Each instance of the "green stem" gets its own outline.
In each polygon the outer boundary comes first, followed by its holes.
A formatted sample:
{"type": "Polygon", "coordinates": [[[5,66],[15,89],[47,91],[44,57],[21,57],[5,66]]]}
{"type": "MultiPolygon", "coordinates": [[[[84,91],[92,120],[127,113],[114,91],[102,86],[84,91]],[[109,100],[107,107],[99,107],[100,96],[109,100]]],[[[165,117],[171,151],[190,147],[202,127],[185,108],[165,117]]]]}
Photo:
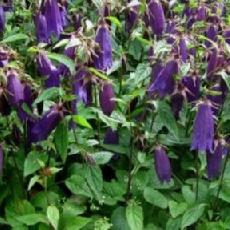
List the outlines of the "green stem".
{"type": "Polygon", "coordinates": [[[199,158],[198,154],[200,153],[196,152],[196,161],[195,159],[196,163],[195,161],[196,171],[196,194],[195,198],[196,196],[196,202],[198,200],[198,196],[199,182],[199,161],[198,163],[199,158]]]}
{"type": "Polygon", "coordinates": [[[220,193],[223,183],[224,176],[226,169],[228,159],[228,155],[227,153],[225,160],[224,159],[224,164],[223,169],[222,169],[220,178],[217,192],[215,202],[214,200],[214,205],[212,206],[216,207],[216,205],[217,205],[220,193]]]}

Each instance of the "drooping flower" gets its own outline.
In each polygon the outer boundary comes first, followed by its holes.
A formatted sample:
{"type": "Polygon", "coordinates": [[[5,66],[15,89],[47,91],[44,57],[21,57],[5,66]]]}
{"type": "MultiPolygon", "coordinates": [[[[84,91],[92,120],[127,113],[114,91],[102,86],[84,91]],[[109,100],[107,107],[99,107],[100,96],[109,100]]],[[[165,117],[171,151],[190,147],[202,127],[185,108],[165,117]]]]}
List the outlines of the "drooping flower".
{"type": "Polygon", "coordinates": [[[148,4],[148,8],[149,20],[150,26],[155,35],[162,35],[165,29],[165,17],[163,8],[161,2],[157,0],[150,0],[148,4]]]}
{"type": "Polygon", "coordinates": [[[169,20],[166,25],[166,31],[167,37],[166,41],[170,44],[173,44],[175,41],[176,28],[176,24],[174,20],[169,20]]]}
{"type": "Polygon", "coordinates": [[[182,37],[179,41],[179,45],[178,43],[179,48],[179,52],[182,62],[184,62],[184,64],[187,60],[188,55],[187,50],[186,39],[182,37]]]}
{"type": "Polygon", "coordinates": [[[2,6],[0,6],[0,32],[2,33],[4,31],[5,25],[5,14],[4,10],[2,6]]]}
{"type": "Polygon", "coordinates": [[[216,84],[210,88],[210,92],[207,96],[207,97],[212,104],[212,110],[214,115],[218,115],[219,110],[221,106],[223,106],[224,103],[226,98],[227,92],[227,87],[224,81],[221,82],[216,84]]]}
{"type": "Polygon", "coordinates": [[[105,71],[111,68],[113,63],[112,54],[112,41],[111,37],[110,32],[105,24],[102,25],[98,27],[100,28],[98,28],[95,40],[99,45],[99,50],[97,53],[97,54],[94,59],[94,64],[97,69],[105,71]]]}
{"type": "Polygon", "coordinates": [[[179,117],[179,112],[181,111],[183,104],[184,100],[184,96],[181,92],[177,92],[171,96],[171,105],[173,113],[176,119],[180,118],[179,117]]]}
{"type": "Polygon", "coordinates": [[[46,18],[47,24],[47,33],[49,38],[52,34],[58,37],[59,37],[61,33],[63,30],[63,26],[61,18],[61,16],[59,8],[57,1],[58,0],[46,0],[44,6],[44,14],[46,18]]]}
{"type": "Polygon", "coordinates": [[[197,20],[200,21],[206,20],[207,16],[207,12],[208,14],[207,9],[205,6],[199,6],[197,10],[197,20]]]}
{"type": "Polygon", "coordinates": [[[111,83],[106,83],[102,88],[100,91],[99,96],[100,105],[103,112],[105,114],[108,116],[110,116],[113,111],[115,107],[115,102],[116,101],[112,100],[115,96],[114,91],[111,83]]]}
{"type": "Polygon", "coordinates": [[[106,130],[105,136],[104,139],[104,144],[119,144],[119,136],[117,130],[112,130],[109,126],[106,130]]]}
{"type": "Polygon", "coordinates": [[[170,182],[171,176],[171,170],[170,161],[165,150],[162,146],[157,146],[155,149],[154,155],[155,167],[156,172],[159,179],[162,183],[165,182],[170,182]]]}
{"type": "Polygon", "coordinates": [[[191,150],[195,150],[203,152],[208,152],[206,151],[212,152],[213,150],[214,136],[214,124],[213,113],[212,111],[210,102],[206,101],[203,102],[198,105],[198,111],[195,118],[193,128],[193,134],[192,139],[191,150]]]}
{"type": "Polygon", "coordinates": [[[77,32],[82,26],[82,20],[83,18],[81,14],[75,14],[74,17],[74,27],[77,32]]]}
{"type": "Polygon", "coordinates": [[[11,106],[15,106],[19,105],[19,104],[24,98],[24,86],[20,80],[18,75],[15,70],[14,72],[13,70],[9,72],[7,76],[7,90],[8,94],[7,97],[9,102],[11,106]]]}
{"type": "MultiPolygon", "coordinates": [[[[218,41],[217,40],[218,31],[218,27],[215,25],[211,24],[208,28],[206,32],[206,35],[208,39],[213,41],[214,42],[218,41]]],[[[205,43],[206,47],[210,47],[212,46],[211,42],[207,41],[205,41],[205,43]]]]}
{"type": "Polygon", "coordinates": [[[63,117],[63,111],[61,106],[57,105],[55,105],[39,119],[38,120],[29,122],[28,127],[28,136],[27,134],[30,143],[42,141],[47,139],[50,134],[55,128],[61,120],[63,117]]]}
{"type": "Polygon", "coordinates": [[[218,65],[218,51],[216,48],[212,50],[209,56],[209,59],[207,67],[207,77],[210,78],[212,77],[216,70],[218,65]]]}
{"type": "Polygon", "coordinates": [[[217,147],[216,145],[213,153],[212,153],[208,151],[206,156],[207,162],[207,173],[208,177],[210,180],[216,178],[220,175],[221,171],[222,161],[223,154],[225,150],[225,148],[222,144],[221,141],[218,140],[217,147]]]}
{"type": "Polygon", "coordinates": [[[47,28],[47,21],[45,16],[40,12],[36,14],[35,19],[36,36],[38,44],[39,43],[47,43],[49,42],[49,38],[47,28]]]}
{"type": "Polygon", "coordinates": [[[8,64],[8,51],[4,50],[5,49],[0,48],[0,66],[1,68],[8,64]]]}
{"type": "Polygon", "coordinates": [[[46,76],[50,74],[52,71],[56,69],[56,68],[52,63],[51,61],[45,53],[42,53],[40,52],[37,57],[36,60],[37,65],[39,73],[42,75],[46,76]]]}
{"type": "Polygon", "coordinates": [[[67,10],[65,6],[61,6],[59,7],[60,15],[63,28],[64,27],[66,27],[68,25],[67,10]]]}
{"type": "Polygon", "coordinates": [[[163,70],[161,71],[160,72],[157,77],[154,81],[150,86],[148,90],[151,94],[156,93],[161,97],[163,97],[167,95],[167,94],[171,94],[173,92],[175,83],[173,78],[175,74],[177,74],[179,70],[178,68],[178,64],[176,61],[172,60],[172,61],[167,62],[163,70]]]}
{"type": "Polygon", "coordinates": [[[30,118],[30,115],[25,111],[23,105],[25,104],[32,112],[32,107],[33,99],[31,87],[28,84],[24,83],[24,88],[23,92],[24,96],[23,100],[21,100],[17,107],[18,114],[19,118],[23,121],[25,121],[30,118]]]}
{"type": "Polygon", "coordinates": [[[130,32],[136,23],[138,19],[138,15],[139,5],[132,5],[134,4],[130,5],[130,3],[127,8],[126,16],[125,20],[126,24],[125,23],[126,32],[129,33],[130,33],[130,32]]]}
{"type": "Polygon", "coordinates": [[[182,78],[182,84],[185,86],[186,90],[186,98],[188,102],[193,102],[197,100],[198,100],[200,93],[200,78],[195,74],[191,76],[189,75],[182,78]]]}

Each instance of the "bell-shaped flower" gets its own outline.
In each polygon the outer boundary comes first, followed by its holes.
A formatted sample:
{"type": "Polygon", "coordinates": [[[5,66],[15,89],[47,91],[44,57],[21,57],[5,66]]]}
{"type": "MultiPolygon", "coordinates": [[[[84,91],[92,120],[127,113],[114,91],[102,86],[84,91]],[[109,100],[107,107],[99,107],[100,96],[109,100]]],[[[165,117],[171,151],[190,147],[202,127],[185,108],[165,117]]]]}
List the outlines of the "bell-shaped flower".
{"type": "Polygon", "coordinates": [[[213,152],[214,136],[214,124],[213,113],[211,107],[211,103],[208,101],[204,101],[198,105],[198,110],[194,121],[193,128],[193,133],[191,146],[191,150],[196,150],[201,152],[205,152],[210,151],[208,152],[213,152]]]}
{"type": "Polygon", "coordinates": [[[161,2],[157,0],[150,0],[148,4],[148,5],[149,23],[152,30],[155,35],[162,35],[165,29],[166,23],[164,12],[161,2]]]}
{"type": "Polygon", "coordinates": [[[99,45],[99,50],[94,58],[94,64],[97,69],[105,71],[111,68],[113,63],[112,52],[112,40],[110,32],[105,24],[101,24],[103,25],[100,25],[97,31],[96,37],[95,40],[99,45]]]}
{"type": "Polygon", "coordinates": [[[103,112],[105,114],[109,117],[115,108],[115,101],[113,99],[115,96],[112,84],[108,83],[106,83],[102,88],[100,91],[99,96],[100,105],[103,112]]]}
{"type": "Polygon", "coordinates": [[[171,168],[170,161],[165,150],[162,146],[158,146],[155,148],[154,155],[155,169],[158,177],[161,182],[170,182],[171,176],[171,168]]]}

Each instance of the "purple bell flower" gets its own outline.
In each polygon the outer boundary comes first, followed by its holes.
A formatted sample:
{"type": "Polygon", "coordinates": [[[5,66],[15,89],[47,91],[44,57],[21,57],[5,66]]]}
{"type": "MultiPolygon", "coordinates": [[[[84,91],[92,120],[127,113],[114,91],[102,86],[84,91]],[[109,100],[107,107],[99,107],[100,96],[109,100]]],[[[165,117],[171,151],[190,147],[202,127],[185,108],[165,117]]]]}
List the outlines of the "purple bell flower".
{"type": "Polygon", "coordinates": [[[176,25],[175,21],[171,20],[167,22],[166,29],[167,39],[166,39],[169,44],[173,44],[175,41],[176,29],[176,25]]]}
{"type": "Polygon", "coordinates": [[[90,105],[92,101],[91,88],[91,83],[87,81],[88,72],[85,69],[81,69],[76,73],[75,78],[73,84],[73,94],[76,95],[77,100],[75,101],[82,101],[85,105],[89,106],[90,105]]]}
{"type": "Polygon", "coordinates": [[[182,108],[184,100],[184,97],[182,93],[180,92],[178,92],[174,94],[171,97],[171,105],[173,113],[176,119],[180,118],[179,117],[179,114],[182,108]]]}
{"type": "Polygon", "coordinates": [[[23,92],[24,96],[23,101],[22,99],[17,107],[18,114],[19,118],[23,121],[25,121],[29,119],[30,119],[30,115],[23,109],[23,103],[24,105],[25,103],[32,112],[32,108],[33,98],[32,91],[29,85],[25,84],[24,85],[24,90],[23,92]]]}
{"type": "Polygon", "coordinates": [[[208,14],[207,9],[205,6],[200,6],[199,8],[198,6],[197,13],[197,19],[198,21],[202,21],[206,20],[207,16],[207,12],[208,14]]]}
{"type": "Polygon", "coordinates": [[[24,86],[21,82],[19,78],[17,73],[15,71],[11,71],[7,76],[7,83],[8,99],[9,103],[11,106],[15,106],[19,105],[19,104],[24,98],[24,86]]]}
{"type": "Polygon", "coordinates": [[[163,97],[169,94],[173,93],[174,89],[175,82],[173,77],[177,74],[179,70],[178,67],[178,63],[175,61],[173,60],[168,62],[167,61],[166,65],[163,70],[159,73],[157,77],[154,81],[150,86],[148,90],[151,94],[156,93],[161,97],[163,97]]]}
{"type": "Polygon", "coordinates": [[[103,86],[102,90],[100,90],[99,97],[100,105],[103,112],[105,114],[109,117],[115,108],[115,101],[112,100],[115,96],[113,89],[112,84],[108,83],[103,86]]]}
{"type": "Polygon", "coordinates": [[[115,131],[113,130],[109,127],[108,127],[105,134],[104,140],[104,144],[112,144],[116,145],[114,144],[119,144],[119,136],[117,131],[115,129],[115,131]]]}
{"type": "Polygon", "coordinates": [[[219,176],[221,172],[222,162],[223,153],[225,149],[225,148],[219,140],[215,149],[213,153],[212,153],[208,151],[206,156],[207,162],[207,170],[208,178],[211,180],[218,177],[219,176]]]}
{"type": "Polygon", "coordinates": [[[10,114],[11,110],[11,106],[10,106],[8,101],[7,98],[7,94],[6,89],[1,86],[0,89],[0,113],[2,116],[6,116],[10,114]]]}
{"type": "Polygon", "coordinates": [[[194,76],[186,76],[182,78],[182,83],[186,89],[186,98],[188,102],[193,102],[199,99],[200,91],[200,78],[196,75],[192,75],[194,76]]]}
{"type": "Polygon", "coordinates": [[[5,14],[4,10],[2,6],[0,6],[0,32],[2,33],[4,31],[5,25],[5,14]]]}
{"type": "Polygon", "coordinates": [[[44,14],[46,18],[47,24],[47,33],[49,38],[52,34],[56,36],[58,38],[63,30],[63,26],[61,16],[58,5],[57,0],[47,0],[45,1],[44,10],[45,14],[44,14]]]}
{"type": "Polygon", "coordinates": [[[155,149],[154,155],[155,167],[156,172],[159,179],[162,183],[165,182],[170,182],[171,176],[171,170],[170,161],[164,148],[160,146],[157,146],[155,149]]]}
{"type": "Polygon", "coordinates": [[[130,32],[136,23],[138,19],[138,15],[139,5],[134,5],[132,6],[128,6],[128,8],[126,14],[125,22],[126,22],[125,26],[126,30],[127,33],[131,33],[130,32]]]}
{"type": "Polygon", "coordinates": [[[45,87],[48,88],[55,87],[59,87],[60,85],[60,74],[58,70],[58,68],[57,70],[55,66],[55,69],[52,71],[51,72],[47,77],[45,81],[45,87]]]}
{"type": "Polygon", "coordinates": [[[95,57],[94,60],[94,64],[97,69],[105,71],[111,68],[113,63],[112,54],[112,39],[110,33],[110,32],[105,24],[102,25],[98,27],[100,28],[98,28],[95,40],[99,45],[99,51],[95,57]]]}
{"type": "Polygon", "coordinates": [[[226,98],[227,92],[227,88],[225,83],[223,82],[221,82],[211,87],[210,91],[211,90],[212,92],[208,95],[207,96],[208,100],[212,103],[212,108],[213,114],[217,116],[220,108],[224,103],[226,98]]]}
{"type": "Polygon", "coordinates": [[[77,32],[82,26],[82,19],[83,19],[82,15],[78,14],[75,14],[74,17],[74,27],[77,32]]]}
{"type": "Polygon", "coordinates": [[[62,26],[65,27],[68,25],[67,10],[65,6],[60,6],[59,9],[61,18],[62,26]]]}
{"type": "Polygon", "coordinates": [[[163,8],[161,2],[157,0],[150,0],[148,4],[149,21],[150,25],[151,28],[155,35],[162,35],[164,31],[166,22],[163,8]]]}
{"type": "Polygon", "coordinates": [[[63,117],[63,113],[62,109],[59,105],[55,105],[46,113],[39,119],[37,121],[29,122],[28,129],[28,135],[29,141],[29,143],[42,141],[47,139],[50,134],[56,127],[63,117]]]}
{"type": "Polygon", "coordinates": [[[5,50],[0,48],[0,68],[1,68],[8,64],[8,51],[5,50]]]}
{"type": "Polygon", "coordinates": [[[195,150],[205,152],[209,151],[210,152],[214,151],[213,150],[214,136],[214,124],[213,113],[211,107],[210,102],[206,101],[201,103],[200,103],[198,107],[198,111],[195,118],[194,122],[193,131],[193,135],[192,139],[191,150],[195,150]]]}
{"type": "Polygon", "coordinates": [[[187,50],[186,39],[182,37],[179,41],[179,45],[178,43],[179,48],[179,52],[182,62],[186,63],[185,62],[187,61],[188,55],[187,50]]]}
{"type": "Polygon", "coordinates": [[[218,51],[216,48],[212,50],[209,56],[209,59],[207,67],[207,78],[211,78],[214,74],[217,68],[218,64],[218,51]]]}
{"type": "Polygon", "coordinates": [[[35,17],[35,22],[36,34],[37,42],[40,43],[47,43],[49,42],[49,38],[47,28],[47,23],[46,19],[44,15],[41,14],[43,13],[38,13],[35,17]]]}
{"type": "MultiPolygon", "coordinates": [[[[206,37],[214,42],[218,41],[217,40],[218,30],[218,26],[211,24],[208,28],[206,32],[206,37]]],[[[211,47],[212,45],[209,41],[205,41],[206,48],[207,47],[211,47]]]]}
{"type": "Polygon", "coordinates": [[[50,73],[56,69],[56,68],[52,63],[51,61],[46,54],[42,53],[39,53],[39,54],[36,59],[36,61],[39,73],[44,76],[46,76],[50,74],[50,73]]]}

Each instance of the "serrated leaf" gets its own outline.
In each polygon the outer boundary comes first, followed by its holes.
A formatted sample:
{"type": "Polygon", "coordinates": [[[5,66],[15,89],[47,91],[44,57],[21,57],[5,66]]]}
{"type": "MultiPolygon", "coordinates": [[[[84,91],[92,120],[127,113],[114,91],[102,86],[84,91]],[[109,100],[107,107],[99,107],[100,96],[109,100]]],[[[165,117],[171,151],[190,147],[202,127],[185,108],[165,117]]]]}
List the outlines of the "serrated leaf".
{"type": "Polygon", "coordinates": [[[187,203],[181,202],[183,203],[178,203],[174,201],[169,201],[169,210],[172,217],[175,218],[183,213],[184,213],[188,206],[187,203]]]}
{"type": "Polygon", "coordinates": [[[59,217],[59,211],[57,207],[52,205],[53,206],[48,206],[47,211],[47,217],[50,223],[53,227],[56,230],[58,229],[60,215],[59,217]]]}
{"type": "Polygon", "coordinates": [[[72,118],[75,123],[83,127],[87,128],[92,129],[92,127],[86,119],[80,115],[73,115],[72,118]]]}
{"type": "Polygon", "coordinates": [[[43,101],[50,100],[58,97],[60,93],[60,89],[56,87],[52,87],[52,88],[45,89],[36,99],[34,102],[34,104],[37,104],[43,101]]]}
{"type": "Polygon", "coordinates": [[[28,35],[21,33],[17,33],[19,34],[15,34],[3,39],[0,43],[10,43],[21,40],[27,40],[29,38],[28,35]]]}
{"type": "Polygon", "coordinates": [[[144,193],[144,197],[146,201],[156,206],[164,209],[167,208],[168,204],[168,202],[166,198],[161,193],[156,190],[153,189],[149,187],[147,187],[146,189],[145,187],[144,193]]]}
{"type": "Polygon", "coordinates": [[[143,228],[143,212],[142,207],[136,204],[135,202],[131,201],[128,205],[126,209],[126,216],[128,224],[131,230],[142,230],[143,228]]]}
{"type": "Polygon", "coordinates": [[[111,159],[113,155],[113,153],[106,151],[100,151],[102,152],[97,152],[93,154],[93,157],[97,165],[98,164],[104,164],[108,163],[111,159]]]}
{"type": "Polygon", "coordinates": [[[37,151],[33,151],[28,154],[24,163],[24,169],[23,173],[24,177],[25,177],[33,173],[42,167],[40,163],[41,162],[46,162],[48,156],[43,153],[35,152],[37,151]]]}
{"type": "Polygon", "coordinates": [[[122,27],[122,25],[118,18],[113,16],[107,16],[106,19],[107,19],[113,23],[115,25],[120,28],[122,27]]]}
{"type": "Polygon", "coordinates": [[[54,53],[47,52],[49,53],[47,54],[50,59],[53,60],[54,60],[65,65],[69,70],[72,75],[75,73],[75,66],[76,66],[74,61],[65,55],[54,53]]]}
{"type": "Polygon", "coordinates": [[[65,161],[67,157],[68,139],[68,125],[66,120],[63,120],[63,121],[59,123],[58,127],[56,128],[54,136],[56,149],[59,154],[60,155],[63,162],[65,162],[65,161]]]}
{"type": "Polygon", "coordinates": [[[193,224],[198,221],[201,216],[202,216],[205,209],[206,204],[200,204],[191,208],[185,212],[182,218],[181,228],[184,229],[184,228],[189,226],[193,224]]]}

